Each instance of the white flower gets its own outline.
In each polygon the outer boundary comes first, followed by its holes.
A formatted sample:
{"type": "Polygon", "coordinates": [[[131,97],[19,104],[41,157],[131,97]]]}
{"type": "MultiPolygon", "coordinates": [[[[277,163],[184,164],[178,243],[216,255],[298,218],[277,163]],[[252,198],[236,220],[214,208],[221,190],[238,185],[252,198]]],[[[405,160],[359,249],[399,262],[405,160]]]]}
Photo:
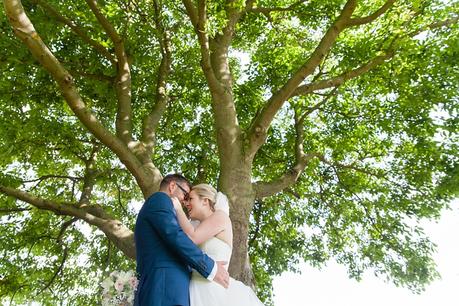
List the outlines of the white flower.
{"type": "Polygon", "coordinates": [[[110,304],[110,298],[103,298],[102,301],[102,306],[110,306],[111,302],[110,304]]]}
{"type": "Polygon", "coordinates": [[[111,278],[107,278],[101,283],[101,287],[105,290],[103,290],[104,293],[109,292],[111,288],[114,284],[113,280],[111,278]]]}
{"type": "Polygon", "coordinates": [[[134,299],[134,295],[130,295],[127,299],[127,302],[131,304],[133,304],[134,299]]]}

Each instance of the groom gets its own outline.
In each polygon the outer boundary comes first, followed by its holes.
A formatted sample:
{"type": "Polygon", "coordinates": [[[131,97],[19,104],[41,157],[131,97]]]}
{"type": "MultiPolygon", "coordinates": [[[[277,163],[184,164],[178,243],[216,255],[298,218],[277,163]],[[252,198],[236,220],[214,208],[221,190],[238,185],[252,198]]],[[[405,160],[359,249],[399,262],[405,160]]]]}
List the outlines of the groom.
{"type": "Polygon", "coordinates": [[[189,287],[191,266],[210,281],[215,281],[227,289],[230,276],[224,267],[225,262],[215,262],[201,251],[188,237],[182,230],[178,223],[171,198],[176,197],[182,202],[186,201],[191,188],[187,179],[178,174],[172,174],[164,177],[160,185],[160,191],[155,193],[148,198],[138,214],[135,229],[135,237],[137,268],[139,276],[139,283],[135,298],[135,305],[142,306],[189,306],[189,287]]]}

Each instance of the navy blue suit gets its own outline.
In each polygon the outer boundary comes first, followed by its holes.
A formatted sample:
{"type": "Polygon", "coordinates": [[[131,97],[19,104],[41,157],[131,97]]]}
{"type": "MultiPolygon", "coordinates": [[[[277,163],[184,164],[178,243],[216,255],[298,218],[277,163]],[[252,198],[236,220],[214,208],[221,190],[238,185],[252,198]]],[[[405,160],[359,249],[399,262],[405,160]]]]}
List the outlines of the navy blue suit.
{"type": "Polygon", "coordinates": [[[189,287],[191,267],[206,277],[210,274],[214,265],[214,261],[206,255],[188,238],[179,225],[171,199],[166,193],[158,192],[148,198],[138,214],[135,229],[135,235],[137,270],[139,277],[139,282],[134,305],[145,306],[189,306],[189,287]]]}

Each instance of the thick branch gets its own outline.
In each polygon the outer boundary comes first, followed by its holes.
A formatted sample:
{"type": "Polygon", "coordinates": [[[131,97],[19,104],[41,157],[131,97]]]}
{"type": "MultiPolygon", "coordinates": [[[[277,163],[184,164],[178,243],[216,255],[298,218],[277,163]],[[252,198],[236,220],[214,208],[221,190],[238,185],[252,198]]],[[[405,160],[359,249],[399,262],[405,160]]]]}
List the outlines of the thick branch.
{"type": "Polygon", "coordinates": [[[77,35],[85,42],[94,48],[98,52],[106,58],[113,64],[115,64],[116,60],[110,52],[106,48],[96,41],[92,39],[84,32],[82,28],[78,27],[73,21],[60,14],[56,9],[45,1],[39,0],[33,0],[42,7],[52,16],[58,21],[66,25],[77,35]]]}
{"type": "Polygon", "coordinates": [[[340,15],[334,23],[328,30],[306,63],[275,93],[271,97],[267,102],[265,106],[257,116],[254,121],[249,131],[249,146],[248,155],[252,158],[260,147],[265,141],[267,130],[276,114],[284,103],[303,80],[315,70],[322,60],[328,53],[332,47],[338,36],[348,25],[350,18],[356,7],[356,0],[349,0],[344,7],[340,15]]]}
{"type": "MultiPolygon", "coordinates": [[[[365,64],[353,70],[348,71],[340,75],[326,80],[322,80],[312,83],[299,86],[292,94],[291,97],[303,95],[311,93],[318,90],[334,87],[338,87],[347,81],[358,77],[364,74],[378,66],[382,64],[389,59],[390,59],[396,54],[396,50],[390,49],[383,55],[377,56],[365,64]]],[[[426,30],[430,30],[439,28],[449,26],[458,22],[459,20],[459,16],[458,16],[441,21],[435,22],[423,28],[409,34],[408,37],[413,37],[426,30]]]]}
{"type": "Polygon", "coordinates": [[[337,162],[333,162],[328,160],[322,155],[317,155],[316,157],[324,163],[334,167],[345,169],[349,169],[372,176],[379,178],[383,177],[383,175],[369,171],[370,170],[363,169],[351,164],[344,164],[337,162]]]}
{"type": "Polygon", "coordinates": [[[315,91],[328,88],[337,87],[349,80],[360,76],[364,74],[370,70],[383,63],[388,59],[394,56],[395,52],[393,51],[388,51],[386,54],[376,57],[370,61],[363,65],[353,70],[348,71],[340,75],[326,80],[322,80],[312,83],[299,86],[292,94],[291,97],[303,95],[311,93],[315,91]]]}
{"type": "Polygon", "coordinates": [[[362,173],[379,178],[383,177],[383,175],[376,173],[370,171],[365,169],[360,168],[354,165],[348,165],[330,161],[326,159],[323,155],[316,153],[310,153],[308,154],[300,153],[301,155],[296,164],[293,168],[289,169],[285,174],[276,180],[271,182],[255,182],[253,185],[254,189],[256,192],[256,199],[262,199],[266,197],[271,196],[286,189],[295,184],[301,174],[309,162],[313,158],[317,158],[324,163],[334,167],[345,169],[350,169],[354,171],[362,173]]]}
{"type": "Polygon", "coordinates": [[[0,192],[4,194],[30,204],[39,209],[51,211],[58,215],[65,215],[72,216],[85,221],[90,224],[95,226],[105,233],[110,240],[127,256],[130,258],[135,258],[135,251],[133,235],[132,231],[130,230],[119,221],[110,216],[98,206],[86,206],[78,207],[77,204],[55,202],[37,197],[23,191],[5,186],[0,185],[0,192]]]}
{"type": "Polygon", "coordinates": [[[95,168],[95,164],[97,155],[100,150],[100,144],[94,142],[90,156],[85,162],[85,172],[83,180],[83,187],[79,201],[79,206],[86,205],[90,204],[90,199],[92,195],[93,189],[95,184],[95,180],[98,173],[95,168]]]}
{"type": "Polygon", "coordinates": [[[366,17],[357,18],[353,18],[349,21],[349,25],[351,26],[355,26],[364,24],[369,23],[373,21],[383,14],[393,5],[396,0],[387,0],[385,4],[372,14],[366,17]]]}
{"type": "Polygon", "coordinates": [[[194,26],[200,46],[201,54],[201,66],[209,87],[212,98],[212,102],[217,139],[219,158],[222,163],[222,173],[226,173],[234,168],[234,163],[230,162],[238,159],[242,152],[241,132],[237,118],[232,89],[232,78],[228,61],[228,52],[231,41],[234,34],[234,28],[242,13],[232,3],[232,1],[228,1],[226,5],[226,12],[228,21],[223,30],[223,34],[215,37],[210,41],[206,31],[207,16],[206,9],[206,0],[197,0],[197,8],[188,0],[183,0],[189,16],[194,26]]]}
{"type": "Polygon", "coordinates": [[[222,30],[222,34],[218,34],[210,40],[211,58],[211,65],[213,74],[218,81],[220,87],[212,89],[212,103],[215,125],[217,133],[217,143],[222,173],[227,173],[234,170],[234,164],[240,162],[242,151],[242,132],[238,122],[237,113],[234,101],[233,90],[233,78],[230,67],[228,55],[230,46],[235,34],[236,29],[236,25],[244,12],[233,0],[228,0],[225,7],[227,19],[226,24],[222,30]],[[218,91],[223,88],[222,92],[218,91]]]}
{"type": "MultiPolygon", "coordinates": [[[[312,83],[299,86],[292,94],[291,97],[303,95],[311,93],[318,90],[334,87],[338,87],[347,81],[358,77],[364,74],[378,66],[382,64],[389,59],[391,59],[396,53],[395,49],[390,49],[383,55],[377,56],[365,64],[353,70],[348,71],[340,75],[326,80],[322,80],[312,83]]],[[[441,21],[435,22],[423,28],[409,34],[408,37],[413,37],[426,30],[430,30],[439,28],[449,26],[458,22],[459,20],[459,16],[458,16],[441,21]]]]}
{"type": "Polygon", "coordinates": [[[85,0],[88,5],[98,21],[105,31],[111,40],[115,45],[123,41],[121,37],[113,26],[103,14],[102,14],[97,5],[97,1],[95,0],[85,0]]]}
{"type": "Polygon", "coordinates": [[[81,179],[80,177],[76,177],[61,175],[45,175],[35,179],[27,180],[22,181],[22,183],[29,183],[36,182],[40,182],[47,179],[53,178],[66,179],[74,181],[82,180],[81,179]]]}
{"type": "Polygon", "coordinates": [[[226,92],[232,92],[232,77],[228,61],[228,54],[231,43],[235,33],[235,28],[237,23],[241,17],[243,12],[235,5],[234,0],[229,0],[225,7],[227,18],[226,24],[222,30],[222,34],[217,34],[214,39],[210,39],[211,65],[215,76],[225,89],[226,92]]]}
{"type": "Polygon", "coordinates": [[[82,219],[91,218],[85,216],[86,212],[75,205],[72,205],[68,203],[59,203],[42,199],[34,196],[29,193],[16,189],[1,185],[0,186],[0,192],[17,199],[30,204],[40,209],[52,211],[59,215],[63,215],[74,216],[82,219]]]}
{"type": "MultiPolygon", "coordinates": [[[[223,35],[218,35],[213,39],[210,40],[206,32],[207,16],[207,8],[205,0],[197,0],[197,8],[193,4],[191,0],[183,0],[188,15],[193,25],[199,41],[201,53],[201,66],[213,96],[219,96],[227,92],[231,92],[231,86],[232,78],[228,63],[228,54],[229,46],[233,37],[236,23],[240,18],[243,12],[234,5],[234,1],[227,1],[226,6],[227,22],[225,26],[222,30],[223,35]]],[[[219,103],[220,99],[214,97],[213,101],[219,103]]]]}
{"type": "Polygon", "coordinates": [[[260,200],[267,197],[271,196],[284,190],[294,185],[308,164],[310,160],[317,156],[315,152],[310,154],[304,154],[300,160],[298,160],[296,165],[290,169],[280,177],[274,181],[268,182],[257,182],[253,183],[253,187],[256,193],[256,199],[260,200]]]}
{"type": "Polygon", "coordinates": [[[136,178],[142,188],[147,184],[141,171],[139,162],[126,146],[107,130],[99,121],[93,113],[89,110],[79,94],[72,77],[56,58],[43,42],[25,13],[22,5],[19,0],[4,0],[5,11],[16,36],[22,40],[32,54],[51,75],[58,84],[63,95],[67,103],[82,123],[92,134],[114,152],[136,178]]]}
{"type": "Polygon", "coordinates": [[[197,8],[194,6],[193,1],[189,0],[182,0],[187,12],[187,14],[189,17],[191,22],[195,29],[198,27],[198,23],[199,19],[197,11],[197,8]]]}
{"type": "Polygon", "coordinates": [[[156,102],[152,110],[144,120],[143,125],[143,129],[142,142],[146,145],[147,152],[151,152],[155,144],[155,140],[156,130],[160,120],[165,111],[169,99],[166,88],[167,86],[167,80],[171,72],[171,42],[169,33],[164,28],[161,17],[162,9],[157,0],[154,1],[155,13],[155,25],[158,33],[162,57],[160,65],[158,69],[158,79],[156,89],[156,102]]]}
{"type": "Polygon", "coordinates": [[[305,154],[303,149],[304,135],[304,130],[303,125],[305,116],[302,116],[299,111],[295,111],[295,129],[296,133],[295,144],[295,165],[290,169],[286,173],[276,180],[269,182],[256,182],[253,186],[256,193],[256,198],[261,199],[273,195],[286,189],[295,184],[298,179],[308,164],[310,160],[320,155],[316,153],[305,154]]]}
{"type": "Polygon", "coordinates": [[[122,37],[118,34],[113,26],[108,20],[100,11],[97,5],[97,0],[86,0],[88,5],[103,28],[111,40],[113,42],[117,59],[117,77],[115,81],[115,88],[118,100],[118,107],[116,123],[116,127],[117,135],[123,142],[127,144],[132,141],[132,120],[131,97],[131,79],[130,68],[122,37]]]}
{"type": "MultiPolygon", "coordinates": [[[[336,92],[337,88],[336,88],[328,94],[322,101],[304,111],[299,109],[295,110],[295,129],[296,133],[295,144],[295,165],[279,178],[270,182],[257,182],[253,185],[256,192],[256,198],[259,199],[270,196],[289,188],[296,183],[298,179],[312,158],[319,158],[322,162],[330,164],[324,157],[324,156],[318,153],[311,153],[305,154],[303,146],[304,138],[304,121],[307,116],[329,100],[336,92]]],[[[338,164],[334,164],[344,168],[350,168],[362,172],[364,170],[351,166],[338,164]]]]}
{"type": "Polygon", "coordinates": [[[415,31],[414,31],[408,35],[411,37],[413,37],[423,32],[428,30],[432,30],[444,27],[447,27],[454,24],[458,23],[459,19],[459,15],[456,16],[442,21],[438,21],[430,24],[415,31]]]}
{"type": "Polygon", "coordinates": [[[191,0],[182,0],[185,6],[189,17],[197,35],[200,46],[201,56],[201,66],[211,91],[220,94],[224,92],[222,86],[220,86],[219,82],[213,72],[210,56],[209,42],[209,38],[207,34],[205,29],[207,20],[206,7],[206,0],[199,0],[197,9],[194,5],[191,0]]]}
{"type": "Polygon", "coordinates": [[[459,16],[456,16],[445,20],[433,23],[428,26],[429,29],[435,29],[443,27],[452,25],[458,22],[459,20],[459,16]]]}

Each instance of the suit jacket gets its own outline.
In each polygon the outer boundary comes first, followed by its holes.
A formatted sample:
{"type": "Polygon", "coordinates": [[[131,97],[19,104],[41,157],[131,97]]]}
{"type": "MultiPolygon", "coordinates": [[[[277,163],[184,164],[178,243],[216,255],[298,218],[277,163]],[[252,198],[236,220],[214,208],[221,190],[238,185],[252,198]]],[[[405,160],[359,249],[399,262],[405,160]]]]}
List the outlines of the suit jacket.
{"type": "Polygon", "coordinates": [[[144,306],[165,306],[178,305],[189,306],[189,287],[191,267],[207,278],[214,266],[214,261],[202,252],[189,238],[183,231],[179,225],[171,199],[166,193],[158,192],[148,198],[138,214],[135,229],[135,235],[137,270],[139,281],[135,299],[135,305],[144,306]]]}

